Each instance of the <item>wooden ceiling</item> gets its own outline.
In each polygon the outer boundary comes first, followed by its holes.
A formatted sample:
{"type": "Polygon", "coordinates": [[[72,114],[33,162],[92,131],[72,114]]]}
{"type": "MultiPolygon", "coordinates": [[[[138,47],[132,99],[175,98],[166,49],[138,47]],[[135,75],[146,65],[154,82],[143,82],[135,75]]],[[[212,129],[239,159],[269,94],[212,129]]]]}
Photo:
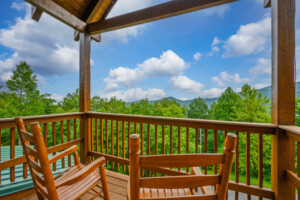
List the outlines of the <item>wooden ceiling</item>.
{"type": "MultiPolygon", "coordinates": [[[[117,0],[25,0],[33,6],[32,13],[32,18],[38,21],[44,11],[45,12],[61,21],[75,29],[77,31],[82,32],[86,32],[91,35],[100,34],[100,33],[128,27],[140,24],[158,20],[191,12],[233,2],[239,0],[171,0],[160,4],[136,11],[118,16],[107,19],[106,18],[113,7],[116,4],[117,0]]],[[[134,7],[134,2],[139,0],[132,0],[132,4],[134,7]]]]}
{"type": "Polygon", "coordinates": [[[62,7],[69,12],[83,21],[87,23],[97,22],[97,21],[101,20],[112,3],[112,0],[53,0],[54,2],[62,7]]]}

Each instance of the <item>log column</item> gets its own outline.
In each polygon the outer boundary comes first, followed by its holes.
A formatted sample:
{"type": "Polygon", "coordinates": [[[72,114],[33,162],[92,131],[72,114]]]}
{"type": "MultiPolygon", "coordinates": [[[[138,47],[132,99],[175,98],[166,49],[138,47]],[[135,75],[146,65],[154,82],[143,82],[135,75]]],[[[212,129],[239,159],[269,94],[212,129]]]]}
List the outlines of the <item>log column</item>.
{"type": "MultiPolygon", "coordinates": [[[[272,123],[278,125],[294,125],[295,121],[295,0],[271,0],[272,18],[272,123]]],[[[295,145],[293,141],[287,137],[285,132],[278,129],[272,139],[272,188],[275,192],[275,199],[278,200],[295,199],[295,187],[287,181],[285,171],[288,169],[294,171],[295,169],[295,145]]]]}
{"type": "MultiPolygon", "coordinates": [[[[80,33],[80,73],[79,98],[79,102],[80,112],[86,112],[91,110],[90,105],[90,58],[91,40],[91,36],[85,33],[80,33]]],[[[83,137],[84,141],[82,145],[81,143],[80,155],[80,159],[81,163],[88,164],[90,161],[90,157],[88,156],[88,152],[90,149],[91,145],[91,125],[90,121],[87,117],[87,115],[84,115],[84,116],[80,123],[80,134],[82,139],[83,137]]]]}

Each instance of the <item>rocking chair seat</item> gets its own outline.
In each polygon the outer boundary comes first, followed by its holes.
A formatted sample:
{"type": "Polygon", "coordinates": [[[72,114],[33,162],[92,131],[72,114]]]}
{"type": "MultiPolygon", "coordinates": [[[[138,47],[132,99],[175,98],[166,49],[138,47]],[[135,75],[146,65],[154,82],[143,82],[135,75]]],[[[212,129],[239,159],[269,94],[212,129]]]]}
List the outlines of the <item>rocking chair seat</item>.
{"type": "MultiPolygon", "coordinates": [[[[69,185],[63,186],[57,189],[58,196],[60,200],[78,199],[79,197],[83,195],[90,190],[95,187],[100,187],[99,184],[101,184],[101,180],[99,175],[100,174],[95,171],[94,171],[82,180],[71,185],[69,185]]],[[[68,178],[80,171],[86,165],[80,164],[72,167],[66,172],[55,180],[55,185],[57,185],[68,178]]]]}
{"type": "MultiPolygon", "coordinates": [[[[179,197],[183,197],[190,196],[194,195],[194,190],[189,188],[181,189],[165,189],[147,188],[142,188],[141,186],[140,191],[140,199],[143,200],[141,199],[158,198],[162,198],[179,197]]],[[[130,195],[130,184],[128,181],[127,190],[127,195],[131,196],[130,195]]],[[[131,199],[130,196],[129,199],[131,199]]]]}

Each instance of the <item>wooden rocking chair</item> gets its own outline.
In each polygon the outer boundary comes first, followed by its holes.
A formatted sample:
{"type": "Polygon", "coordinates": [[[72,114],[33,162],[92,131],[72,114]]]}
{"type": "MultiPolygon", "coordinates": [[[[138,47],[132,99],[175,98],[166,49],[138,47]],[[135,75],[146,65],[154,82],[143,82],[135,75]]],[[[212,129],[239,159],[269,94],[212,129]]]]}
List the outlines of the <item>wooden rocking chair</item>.
{"type": "Polygon", "coordinates": [[[225,200],[228,187],[229,178],[236,146],[236,135],[232,134],[227,134],[223,154],[194,154],[172,155],[164,155],[140,156],[139,148],[140,146],[139,135],[133,134],[130,138],[130,180],[127,187],[127,196],[128,200],[138,200],[142,199],[147,200],[165,200],[163,199],[173,200],[225,200]],[[177,176],[169,176],[146,178],[140,178],[140,169],[155,168],[163,169],[170,168],[174,168],[217,165],[220,164],[220,169],[219,174],[213,175],[197,175],[185,174],[177,176]],[[216,186],[216,190],[215,193],[208,194],[196,195],[194,189],[191,188],[201,187],[216,186]]]}
{"type": "Polygon", "coordinates": [[[100,182],[103,188],[91,199],[95,198],[103,193],[102,197],[106,200],[109,200],[109,196],[104,168],[105,158],[99,158],[90,164],[86,166],[80,163],[77,152],[78,147],[75,145],[61,152],[50,158],[48,158],[48,154],[44,142],[40,126],[38,122],[31,123],[31,130],[33,134],[26,131],[22,118],[15,118],[15,122],[17,125],[18,131],[24,152],[34,184],[38,199],[61,200],[69,200],[78,199],[88,191],[95,187],[99,187],[100,182]],[[53,177],[50,165],[58,160],[73,153],[74,156],[75,164],[68,169],[56,177],[58,178],[53,177]],[[99,169],[100,175],[94,170],[99,169]],[[33,144],[34,148],[30,145],[33,144]]]}

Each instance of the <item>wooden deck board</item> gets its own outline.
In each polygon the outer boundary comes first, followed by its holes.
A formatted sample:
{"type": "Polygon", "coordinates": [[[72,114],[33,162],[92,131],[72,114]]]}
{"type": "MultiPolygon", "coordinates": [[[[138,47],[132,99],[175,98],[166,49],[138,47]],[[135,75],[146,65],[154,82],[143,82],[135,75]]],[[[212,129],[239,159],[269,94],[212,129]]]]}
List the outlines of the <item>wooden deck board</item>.
{"type": "MultiPolygon", "coordinates": [[[[108,187],[110,195],[110,199],[113,200],[126,200],[126,188],[129,178],[129,176],[106,170],[107,181],[108,183],[108,187]]],[[[95,191],[89,191],[87,194],[83,195],[81,199],[89,199],[93,197],[96,194],[95,191]]],[[[32,193],[21,200],[38,200],[38,199],[35,192],[32,193]]],[[[104,198],[98,197],[94,199],[97,200],[101,200],[104,198]]],[[[98,191],[97,187],[95,190],[98,191]]]]}

